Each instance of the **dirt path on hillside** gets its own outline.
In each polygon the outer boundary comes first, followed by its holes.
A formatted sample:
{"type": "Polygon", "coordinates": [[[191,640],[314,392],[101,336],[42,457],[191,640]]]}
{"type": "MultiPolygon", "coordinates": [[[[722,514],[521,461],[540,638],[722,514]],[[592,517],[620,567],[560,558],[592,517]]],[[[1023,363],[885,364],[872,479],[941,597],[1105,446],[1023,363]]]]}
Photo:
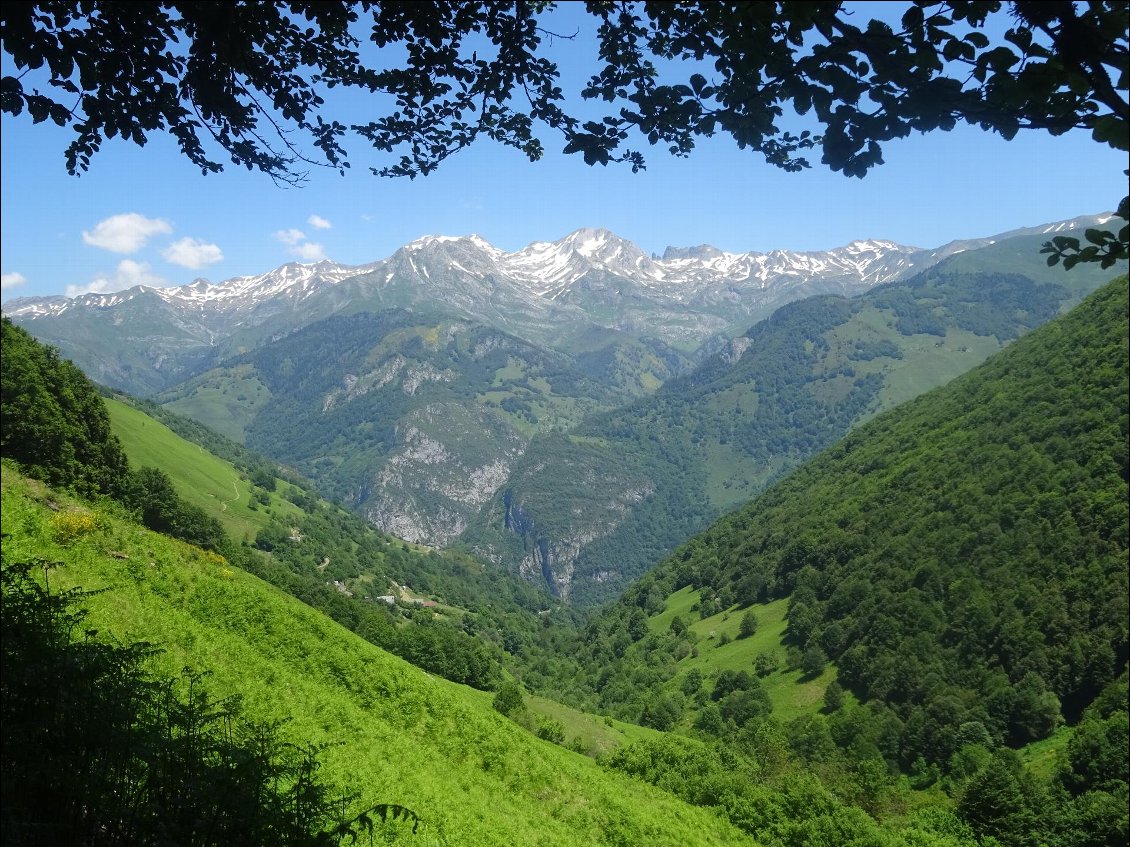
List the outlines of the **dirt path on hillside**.
{"type": "Polygon", "coordinates": [[[228,503],[237,501],[240,495],[237,484],[234,479],[232,480],[233,492],[233,497],[227,500],[221,500],[221,511],[226,512],[228,507],[228,503]]]}
{"type": "MultiPolygon", "coordinates": [[[[220,499],[222,513],[228,511],[228,503],[238,501],[240,495],[236,481],[232,479],[233,495],[231,498],[224,499],[220,499]]],[[[196,445],[199,451],[203,454],[207,454],[207,451],[201,445],[196,445]]]]}

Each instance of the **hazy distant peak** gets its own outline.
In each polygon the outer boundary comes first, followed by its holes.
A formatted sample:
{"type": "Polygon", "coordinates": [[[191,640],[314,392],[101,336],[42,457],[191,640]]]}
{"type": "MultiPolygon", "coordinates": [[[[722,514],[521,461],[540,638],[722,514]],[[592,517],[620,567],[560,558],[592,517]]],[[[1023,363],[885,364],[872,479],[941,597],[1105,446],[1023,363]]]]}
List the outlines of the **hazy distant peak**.
{"type": "Polygon", "coordinates": [[[684,247],[667,246],[662,256],[663,261],[683,259],[707,259],[718,258],[724,255],[723,251],[709,244],[696,245],[698,246],[684,247]]]}

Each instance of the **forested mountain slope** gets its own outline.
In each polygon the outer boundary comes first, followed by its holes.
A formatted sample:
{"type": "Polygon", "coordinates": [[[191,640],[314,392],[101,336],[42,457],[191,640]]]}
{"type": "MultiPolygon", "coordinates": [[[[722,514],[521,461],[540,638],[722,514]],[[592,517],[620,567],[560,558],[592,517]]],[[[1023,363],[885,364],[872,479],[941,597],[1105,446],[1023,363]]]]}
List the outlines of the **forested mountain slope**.
{"type": "MultiPolygon", "coordinates": [[[[652,725],[713,736],[763,762],[776,731],[813,770],[834,781],[854,773],[858,790],[879,772],[901,770],[916,785],[942,784],[976,833],[1008,845],[1126,843],[1128,774],[1126,697],[1128,608],[1128,296],[1125,276],[960,378],[863,425],[757,498],[677,549],[592,622],[556,671],[583,703],[652,725]]],[[[640,772],[670,773],[653,762],[640,772]]]]}
{"type": "MultiPolygon", "coordinates": [[[[897,757],[905,768],[919,757],[944,764],[961,745],[963,728],[976,723],[997,744],[1019,745],[1046,736],[1064,720],[1072,722],[1126,666],[1128,613],[1127,536],[1127,284],[1123,277],[963,377],[864,425],[756,499],[684,545],[634,586],[589,632],[591,678],[609,679],[608,666],[619,663],[610,644],[641,610],[655,612],[665,596],[687,585],[701,591],[703,616],[724,609],[789,598],[786,643],[798,650],[834,661],[840,683],[868,703],[890,706],[898,720],[897,757]]],[[[660,662],[637,653],[620,662],[621,667],[660,662]]],[[[662,640],[652,649],[675,649],[662,640]]]]}
{"type": "Polygon", "coordinates": [[[1070,273],[1044,267],[1033,242],[1019,248],[1006,242],[952,257],[913,279],[878,287],[856,298],[815,297],[789,304],[733,342],[730,351],[665,384],[656,393],[613,411],[589,416],[568,435],[552,434],[536,438],[514,464],[508,480],[464,533],[464,541],[491,558],[506,561],[580,605],[610,598],[679,543],[725,511],[749,500],[780,475],[836,441],[860,422],[965,372],[1014,339],[1070,307],[1111,277],[1103,271],[1077,268],[1070,273]]]}

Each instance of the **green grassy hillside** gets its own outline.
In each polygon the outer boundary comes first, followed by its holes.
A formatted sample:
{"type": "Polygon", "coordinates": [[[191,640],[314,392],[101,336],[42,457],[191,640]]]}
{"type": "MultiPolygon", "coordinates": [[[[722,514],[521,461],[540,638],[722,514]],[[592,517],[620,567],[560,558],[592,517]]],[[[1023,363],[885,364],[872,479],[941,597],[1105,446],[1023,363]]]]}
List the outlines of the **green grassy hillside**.
{"type": "Polygon", "coordinates": [[[269,503],[258,503],[254,498],[260,491],[232,465],[177,435],[166,426],[138,409],[111,398],[105,398],[113,431],[121,443],[132,466],[157,466],[168,474],[180,496],[219,520],[228,534],[235,540],[251,539],[270,522],[272,514],[282,518],[296,519],[302,514],[300,509],[278,493],[268,493],[269,503]]]}
{"type": "Polygon", "coordinates": [[[89,510],[4,468],[3,485],[6,560],[41,558],[61,563],[49,572],[53,591],[72,586],[109,589],[90,600],[90,625],[124,641],[149,640],[166,650],[160,661],[169,673],[186,666],[211,671],[210,684],[219,695],[240,693],[246,713],[260,719],[286,719],[286,734],[309,743],[327,745],[321,757],[326,778],[361,795],[358,808],[378,801],[399,803],[414,809],[425,821],[424,843],[459,845],[713,845],[751,843],[706,811],[693,808],[639,782],[602,770],[588,758],[539,740],[490,709],[490,696],[432,677],[370,645],[304,605],[227,564],[220,557],[142,530],[115,515],[112,508],[89,510]],[[92,521],[67,521],[66,516],[90,512],[92,521]]]}
{"type": "Polygon", "coordinates": [[[255,549],[238,549],[238,564],[311,605],[371,641],[434,673],[486,689],[496,684],[507,661],[503,645],[532,642],[544,622],[533,613],[549,611],[548,599],[527,583],[456,551],[436,551],[403,542],[376,530],[355,515],[317,498],[309,489],[295,484],[295,477],[250,451],[162,408],[123,398],[106,400],[115,432],[132,462],[158,465],[169,476],[179,495],[222,523],[234,543],[246,542],[255,549]],[[209,450],[219,450],[239,465],[217,457],[209,450]],[[161,416],[164,424],[146,414],[146,408],[161,416]],[[194,439],[181,438],[170,426],[194,439]],[[390,606],[387,597],[400,601],[390,606]]]}

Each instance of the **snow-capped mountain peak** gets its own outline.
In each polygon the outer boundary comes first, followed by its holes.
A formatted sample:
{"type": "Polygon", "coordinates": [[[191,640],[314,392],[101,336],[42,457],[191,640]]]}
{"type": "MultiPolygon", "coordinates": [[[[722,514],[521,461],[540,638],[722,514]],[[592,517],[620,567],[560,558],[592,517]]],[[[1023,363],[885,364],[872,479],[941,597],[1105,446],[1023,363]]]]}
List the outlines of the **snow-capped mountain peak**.
{"type": "Polygon", "coordinates": [[[728,252],[707,244],[691,247],[669,247],[656,259],[634,244],[602,228],[580,228],[555,241],[538,241],[510,253],[477,236],[426,235],[411,242],[382,261],[351,267],[328,260],[309,263],[291,262],[261,274],[240,276],[216,284],[201,278],[179,287],[157,288],[142,286],[114,293],[92,293],[74,297],[22,298],[6,303],[4,312],[15,319],[38,320],[73,310],[112,311],[131,301],[162,303],[174,314],[206,326],[205,335],[224,327],[256,324],[311,300],[351,278],[358,282],[313,310],[299,310],[293,319],[300,325],[304,315],[332,313],[349,298],[387,289],[400,292],[388,302],[441,304],[478,321],[504,312],[551,323],[561,307],[600,318],[607,325],[634,330],[641,310],[669,310],[678,333],[710,333],[708,322],[689,328],[701,310],[726,315],[725,324],[746,319],[789,300],[812,293],[852,294],[917,272],[960,250],[973,249],[1013,235],[1057,232],[1095,224],[1097,215],[923,250],[880,239],[862,239],[834,249],[819,251],[728,252]]]}
{"type": "Polygon", "coordinates": [[[621,244],[628,244],[607,230],[600,228],[581,228],[571,233],[557,243],[561,245],[568,245],[572,250],[589,259],[597,258],[606,253],[609,245],[615,250],[619,248],[621,244]]]}
{"type": "Polygon", "coordinates": [[[20,298],[4,304],[5,314],[57,345],[107,384],[143,392],[163,390],[195,372],[202,362],[290,332],[344,310],[411,309],[427,316],[442,312],[551,348],[599,328],[662,341],[690,351],[712,338],[737,335],[784,304],[814,294],[852,295],[924,270],[956,252],[971,250],[1018,235],[1043,235],[1097,225],[1094,216],[921,250],[880,239],[863,239],[825,251],[728,252],[709,245],[669,249],[655,259],[633,243],[601,228],[581,228],[555,241],[539,241],[509,253],[476,236],[424,236],[370,265],[350,266],[327,260],[310,263],[291,262],[261,274],[240,276],[215,284],[203,278],[169,289],[140,286],[114,293],[90,293],[74,297],[20,298]],[[104,338],[113,337],[116,354],[107,356],[104,338]]]}
{"type": "Polygon", "coordinates": [[[114,293],[90,293],[71,298],[47,298],[7,304],[4,312],[13,317],[39,317],[61,313],[71,307],[107,309],[147,294],[155,295],[167,304],[192,310],[212,309],[225,313],[249,311],[261,303],[280,296],[295,300],[304,299],[325,287],[365,272],[370,266],[343,266],[326,259],[311,263],[291,262],[262,274],[237,277],[218,283],[213,283],[202,277],[184,285],[160,288],[142,285],[114,293]]]}
{"type": "Polygon", "coordinates": [[[431,235],[423,236],[412,241],[400,249],[409,252],[419,252],[437,248],[443,249],[447,247],[471,249],[485,254],[495,261],[506,253],[475,234],[465,236],[453,236],[431,235]]]}

